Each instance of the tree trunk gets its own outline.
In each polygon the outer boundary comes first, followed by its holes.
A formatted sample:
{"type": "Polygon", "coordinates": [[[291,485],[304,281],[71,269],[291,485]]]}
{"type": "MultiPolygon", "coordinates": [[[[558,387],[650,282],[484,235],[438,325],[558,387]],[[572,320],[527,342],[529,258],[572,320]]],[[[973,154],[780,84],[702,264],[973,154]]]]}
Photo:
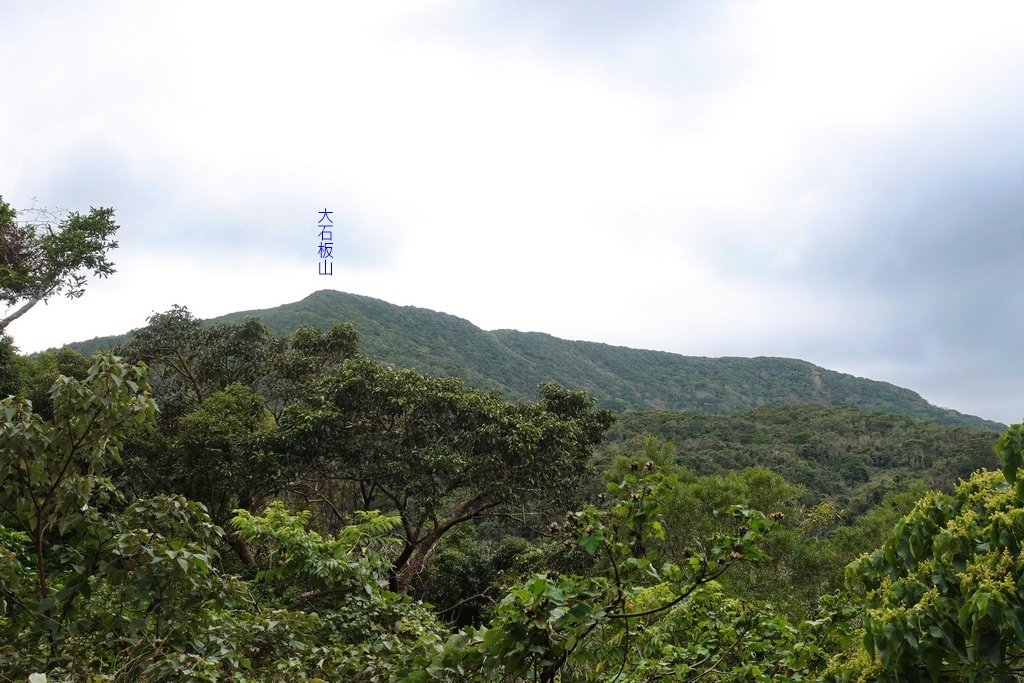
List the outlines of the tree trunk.
{"type": "Polygon", "coordinates": [[[255,559],[250,548],[246,542],[235,534],[231,533],[226,535],[226,540],[231,547],[235,551],[239,558],[245,566],[250,567],[255,566],[255,559]]]}
{"type": "MultiPolygon", "coordinates": [[[[481,493],[459,504],[447,521],[431,530],[424,536],[416,540],[407,537],[406,546],[395,564],[392,576],[388,579],[392,591],[403,593],[408,592],[415,577],[423,568],[429,555],[437,541],[454,526],[475,518],[485,511],[499,505],[499,501],[490,502],[473,509],[484,497],[481,493]]],[[[407,536],[412,533],[406,525],[407,536]]]]}
{"type": "Polygon", "coordinates": [[[415,578],[422,570],[433,547],[442,535],[451,526],[442,526],[431,531],[423,537],[407,562],[395,575],[393,583],[395,592],[408,593],[415,578]]]}

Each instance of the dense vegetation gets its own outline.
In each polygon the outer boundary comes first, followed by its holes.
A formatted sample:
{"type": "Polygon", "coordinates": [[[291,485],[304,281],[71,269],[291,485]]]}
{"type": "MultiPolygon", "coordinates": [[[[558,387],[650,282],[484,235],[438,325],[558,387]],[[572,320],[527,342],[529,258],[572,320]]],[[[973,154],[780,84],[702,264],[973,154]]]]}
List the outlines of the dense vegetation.
{"type": "MultiPolygon", "coordinates": [[[[333,681],[1018,680],[1024,654],[1024,576],[1019,544],[1024,534],[1024,484],[1015,476],[1024,459],[1024,427],[1013,426],[995,444],[1004,471],[977,474],[948,493],[926,493],[918,482],[893,478],[893,494],[855,517],[843,515],[835,496],[766,469],[754,450],[704,474],[693,469],[712,456],[701,450],[694,461],[665,440],[633,438],[641,423],[687,446],[723,440],[722,453],[744,446],[804,442],[881,458],[890,444],[915,439],[920,466],[993,443],[986,433],[840,408],[763,409],[728,418],[686,415],[626,415],[613,447],[594,454],[612,419],[584,394],[546,383],[535,402],[516,402],[448,380],[391,368],[360,353],[355,330],[345,325],[275,337],[258,320],[204,326],[181,308],[158,315],[113,355],[86,360],[69,349],[26,358],[4,346],[3,374],[15,394],[0,403],[0,680],[142,680],[333,681]]],[[[905,464],[906,449],[873,464],[876,475],[905,464]]]]}
{"type": "MultiPolygon", "coordinates": [[[[610,433],[613,416],[585,393],[542,382],[535,400],[508,401],[501,394],[409,369],[398,370],[361,352],[354,326],[302,327],[278,337],[257,318],[207,324],[178,307],[157,315],[109,354],[85,358],[71,348],[24,357],[0,334],[0,677],[0,681],[386,681],[390,682],[557,681],[1020,681],[1024,670],[1024,425],[1012,425],[994,442],[991,433],[846,408],[811,406],[762,408],[726,417],[664,412],[626,414],[610,433]],[[953,486],[956,475],[998,461],[1001,472],[979,470],[953,486]]],[[[27,267],[44,256],[33,231],[0,210],[10,297],[30,302],[82,284],[81,269],[109,270],[110,213],[93,216],[100,240],[70,240],[63,266],[34,281],[27,267]]]]}
{"type": "Polygon", "coordinates": [[[992,450],[998,434],[969,427],[956,427],[879,412],[870,413],[843,407],[801,405],[765,407],[724,416],[661,411],[622,414],[607,434],[606,444],[614,449],[636,450],[650,434],[675,445],[681,463],[701,474],[716,474],[753,466],[764,466],[803,488],[801,499],[805,504],[816,504],[828,499],[855,516],[880,502],[888,492],[904,490],[916,483],[932,489],[951,490],[955,483],[981,468],[992,468],[998,465],[992,450]]]}
{"type": "MultiPolygon", "coordinates": [[[[910,390],[821,368],[804,361],[779,358],[705,358],[559,339],[546,334],[508,330],[483,331],[464,319],[410,306],[400,307],[369,297],[324,290],[297,302],[266,310],[239,312],[211,320],[216,322],[238,322],[257,315],[274,334],[285,335],[305,325],[325,331],[340,321],[352,324],[359,334],[365,353],[397,368],[411,368],[433,376],[458,376],[474,387],[499,389],[510,399],[529,399],[540,383],[554,381],[572,389],[587,391],[603,407],[615,410],[680,410],[711,414],[730,413],[766,405],[811,404],[840,405],[934,420],[941,423],[972,426],[998,432],[1004,425],[933,406],[910,390]]],[[[125,341],[126,336],[93,339],[73,345],[84,353],[110,349],[125,341]]]]}

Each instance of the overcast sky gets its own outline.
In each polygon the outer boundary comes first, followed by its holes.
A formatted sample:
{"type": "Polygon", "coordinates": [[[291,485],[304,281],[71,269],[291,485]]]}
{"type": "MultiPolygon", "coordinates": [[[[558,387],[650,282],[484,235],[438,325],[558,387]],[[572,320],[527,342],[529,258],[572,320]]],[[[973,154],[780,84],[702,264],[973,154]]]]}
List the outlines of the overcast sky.
{"type": "Polygon", "coordinates": [[[510,328],[692,355],[785,356],[911,388],[938,405],[1008,423],[1024,414],[1024,2],[583,2],[426,0],[340,3],[0,2],[0,195],[17,208],[114,206],[119,225],[116,276],[91,283],[84,298],[38,306],[8,329],[23,352],[140,327],[151,314],[181,303],[201,317],[295,301],[318,289],[332,288],[448,312],[488,329],[510,328]],[[335,212],[333,276],[318,275],[318,210],[335,212]]]}

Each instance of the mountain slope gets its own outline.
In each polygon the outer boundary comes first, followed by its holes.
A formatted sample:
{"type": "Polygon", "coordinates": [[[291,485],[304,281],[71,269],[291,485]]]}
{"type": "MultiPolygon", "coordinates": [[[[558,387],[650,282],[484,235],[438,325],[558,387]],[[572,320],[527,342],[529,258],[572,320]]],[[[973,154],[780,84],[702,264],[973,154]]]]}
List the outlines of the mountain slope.
{"type": "Polygon", "coordinates": [[[679,461],[701,474],[717,474],[757,465],[764,466],[805,487],[805,503],[814,504],[828,497],[855,516],[878,504],[886,493],[904,489],[916,482],[928,488],[951,490],[955,483],[980,468],[997,469],[1000,463],[992,450],[998,434],[970,427],[946,425],[878,412],[868,412],[840,406],[792,405],[769,406],[727,415],[709,415],[663,411],[632,412],[621,415],[606,435],[603,452],[639,453],[648,434],[675,445],[679,461]]]}
{"type": "MultiPolygon", "coordinates": [[[[238,312],[212,319],[208,323],[235,321],[258,315],[275,334],[287,334],[303,324],[325,329],[339,322],[351,322],[360,333],[363,351],[396,367],[411,367],[430,374],[460,376],[473,386],[500,389],[510,398],[533,398],[539,383],[550,380],[591,393],[602,406],[618,410],[686,410],[709,414],[729,413],[769,405],[804,404],[841,405],[993,430],[1001,429],[1001,424],[933,406],[910,390],[821,368],[805,361],[781,358],[707,358],[560,339],[546,334],[508,330],[486,331],[461,318],[421,308],[394,305],[374,298],[322,289],[297,302],[269,309],[238,312]]],[[[125,336],[100,338],[72,345],[85,353],[119,344],[125,336]]]]}

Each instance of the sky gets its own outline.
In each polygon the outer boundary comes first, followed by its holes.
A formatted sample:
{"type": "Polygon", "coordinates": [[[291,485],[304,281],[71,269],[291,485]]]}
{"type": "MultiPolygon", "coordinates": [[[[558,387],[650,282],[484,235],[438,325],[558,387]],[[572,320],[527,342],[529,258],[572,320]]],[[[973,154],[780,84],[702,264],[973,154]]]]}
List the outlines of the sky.
{"type": "Polygon", "coordinates": [[[201,318],[296,301],[318,289],[336,289],[451,313],[485,328],[542,331],[560,337],[704,356],[783,356],[913,389],[934,404],[1010,424],[1024,413],[1024,2],[740,2],[400,0],[386,3],[0,2],[0,195],[15,207],[86,212],[90,206],[113,206],[119,226],[115,276],[90,282],[84,297],[37,306],[7,329],[23,353],[140,327],[150,315],[180,303],[201,318]],[[318,211],[334,211],[332,275],[320,275],[318,211]]]}

